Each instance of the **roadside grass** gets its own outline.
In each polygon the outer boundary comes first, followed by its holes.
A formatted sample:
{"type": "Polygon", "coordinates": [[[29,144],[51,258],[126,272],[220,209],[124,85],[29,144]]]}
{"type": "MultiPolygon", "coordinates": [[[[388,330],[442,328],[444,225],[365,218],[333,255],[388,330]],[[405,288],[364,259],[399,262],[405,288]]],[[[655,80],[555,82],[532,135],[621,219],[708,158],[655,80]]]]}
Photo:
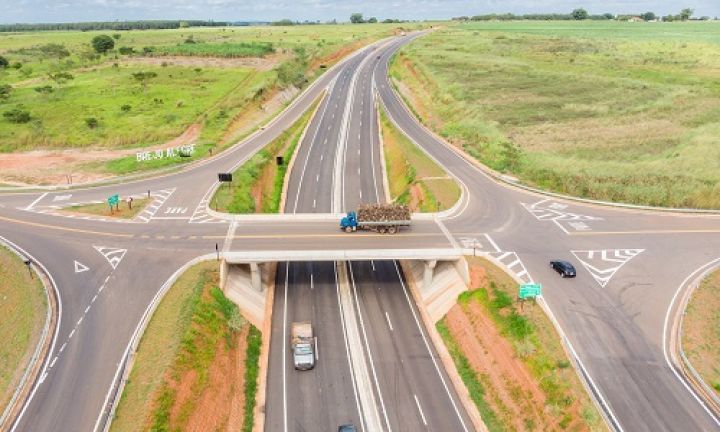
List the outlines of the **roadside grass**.
{"type": "Polygon", "coordinates": [[[453,206],[460,196],[460,189],[456,182],[437,164],[399,130],[395,126],[390,120],[384,110],[380,108],[380,124],[383,141],[384,155],[390,192],[392,200],[409,205],[412,211],[429,212],[441,211],[453,206]]]}
{"type": "Polygon", "coordinates": [[[692,295],[684,315],[682,341],[683,349],[690,363],[708,385],[713,388],[716,394],[720,397],[720,300],[717,294],[720,289],[720,270],[716,270],[705,278],[692,295]]]}
{"type": "Polygon", "coordinates": [[[717,71],[720,66],[720,40],[717,23],[545,23],[473,23],[440,29],[409,44],[394,58],[391,70],[396,85],[419,118],[443,137],[495,170],[511,173],[529,184],[554,191],[596,199],[660,206],[720,208],[720,88],[717,71]]]}
{"type": "Polygon", "coordinates": [[[220,186],[210,201],[210,206],[217,211],[231,213],[278,213],[280,200],[287,170],[303,132],[322,97],[319,97],[308,109],[292,126],[284,131],[277,137],[233,172],[233,181],[220,186]],[[283,164],[278,166],[275,159],[277,155],[283,155],[283,164]]]}
{"type": "Polygon", "coordinates": [[[86,214],[125,219],[132,219],[143,210],[150,200],[146,198],[142,198],[138,199],[134,199],[132,205],[132,209],[129,209],[127,203],[123,202],[119,203],[118,209],[113,208],[112,213],[109,206],[107,203],[101,203],[72,206],[61,209],[61,211],[86,214]]]}
{"type": "MultiPolygon", "coordinates": [[[[471,322],[478,322],[477,310],[489,317],[496,330],[511,346],[513,361],[518,361],[529,373],[544,397],[544,406],[539,401],[513,389],[519,383],[511,381],[518,376],[502,376],[502,389],[495,384],[499,381],[491,379],[482,372],[475,369],[467,357],[468,348],[458,343],[454,334],[448,327],[447,316],[437,323],[437,327],[473,400],[490,430],[506,430],[520,415],[525,425],[535,424],[530,429],[546,430],[556,428],[574,430],[606,430],[601,418],[572,367],[554,327],[540,307],[528,301],[521,308],[517,302],[517,283],[500,269],[482,258],[468,258],[472,273],[484,275],[473,280],[477,285],[458,296],[458,305],[471,322]],[[507,397],[511,398],[515,408],[524,407],[519,413],[507,404],[507,397]],[[537,424],[538,420],[545,424],[537,424]]],[[[469,332],[479,331],[470,327],[469,332]]],[[[504,360],[494,357],[495,362],[504,360]]]]}
{"type": "Polygon", "coordinates": [[[248,430],[246,413],[254,409],[257,384],[260,333],[241,316],[237,307],[224,296],[217,286],[219,276],[214,262],[205,262],[190,268],[170,289],[154,314],[140,344],[134,364],[111,427],[112,431],[157,430],[182,430],[199,417],[209,425],[226,426],[239,416],[243,417],[243,430],[248,430]],[[240,351],[245,353],[244,363],[233,366],[232,361],[240,351]],[[233,405],[239,392],[246,398],[242,406],[233,405]],[[245,376],[243,387],[234,378],[238,376],[245,376]],[[215,404],[222,404],[226,409],[217,410],[215,404]],[[219,394],[223,396],[219,402],[215,397],[219,394]]]}
{"type": "Polygon", "coordinates": [[[226,43],[185,43],[172,46],[168,46],[162,47],[154,51],[163,54],[194,56],[221,57],[261,57],[275,52],[272,43],[252,42],[226,43]]]}
{"type": "Polygon", "coordinates": [[[12,396],[36,347],[41,335],[48,305],[46,299],[42,282],[36,277],[31,278],[25,264],[12,252],[0,246],[0,317],[0,338],[1,342],[0,347],[0,413],[4,411],[12,396]]]}

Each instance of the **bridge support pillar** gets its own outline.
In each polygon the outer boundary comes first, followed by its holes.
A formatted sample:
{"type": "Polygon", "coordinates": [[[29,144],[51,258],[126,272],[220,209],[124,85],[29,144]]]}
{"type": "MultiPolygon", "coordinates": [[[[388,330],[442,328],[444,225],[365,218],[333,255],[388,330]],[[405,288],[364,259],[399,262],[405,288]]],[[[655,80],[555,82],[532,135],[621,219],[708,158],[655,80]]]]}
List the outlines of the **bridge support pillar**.
{"type": "Polygon", "coordinates": [[[432,283],[433,278],[434,270],[437,264],[437,260],[429,260],[425,261],[423,277],[423,284],[424,288],[429,289],[432,283]]]}
{"type": "Polygon", "coordinates": [[[257,263],[250,263],[251,281],[252,287],[259,292],[262,292],[263,289],[262,282],[260,265],[257,263]]]}

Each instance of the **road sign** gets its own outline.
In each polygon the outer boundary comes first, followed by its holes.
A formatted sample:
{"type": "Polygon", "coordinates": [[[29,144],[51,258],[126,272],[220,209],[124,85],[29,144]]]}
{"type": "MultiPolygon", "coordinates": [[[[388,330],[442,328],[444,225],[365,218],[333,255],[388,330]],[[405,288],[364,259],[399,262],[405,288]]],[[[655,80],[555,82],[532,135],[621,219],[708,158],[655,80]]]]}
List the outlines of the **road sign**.
{"type": "Polygon", "coordinates": [[[537,296],[542,295],[542,288],[541,284],[532,283],[530,284],[524,284],[520,285],[519,290],[519,298],[522,299],[533,298],[537,296]]]}
{"type": "Polygon", "coordinates": [[[232,182],[232,173],[218,173],[218,178],[220,182],[232,182]]]}
{"type": "Polygon", "coordinates": [[[107,201],[110,206],[113,206],[118,204],[119,200],[119,196],[120,195],[116,194],[109,197],[108,197],[107,201]]]}

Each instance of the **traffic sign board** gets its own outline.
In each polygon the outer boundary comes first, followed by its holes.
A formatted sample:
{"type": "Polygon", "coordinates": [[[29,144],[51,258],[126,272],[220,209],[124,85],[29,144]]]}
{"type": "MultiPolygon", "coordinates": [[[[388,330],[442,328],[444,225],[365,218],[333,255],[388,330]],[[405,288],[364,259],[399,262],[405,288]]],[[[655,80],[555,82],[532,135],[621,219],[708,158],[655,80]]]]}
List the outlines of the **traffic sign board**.
{"type": "Polygon", "coordinates": [[[524,284],[520,285],[519,290],[519,298],[522,299],[533,298],[537,296],[542,295],[542,288],[541,284],[532,283],[530,284],[524,284]]]}
{"type": "Polygon", "coordinates": [[[110,206],[113,206],[118,204],[119,200],[119,196],[120,195],[116,194],[109,197],[108,197],[107,201],[110,206]]]}

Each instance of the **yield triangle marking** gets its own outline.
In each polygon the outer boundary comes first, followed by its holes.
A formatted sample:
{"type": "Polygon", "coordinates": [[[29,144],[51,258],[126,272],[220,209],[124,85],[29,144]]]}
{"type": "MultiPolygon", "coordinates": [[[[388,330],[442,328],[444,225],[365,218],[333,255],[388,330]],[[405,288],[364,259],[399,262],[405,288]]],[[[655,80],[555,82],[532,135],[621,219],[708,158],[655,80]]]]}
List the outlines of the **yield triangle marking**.
{"type": "Polygon", "coordinates": [[[607,250],[590,250],[570,251],[580,262],[583,266],[593,277],[600,286],[604,288],[618,270],[630,260],[646,249],[609,249],[607,250]]]}
{"type": "Polygon", "coordinates": [[[103,255],[110,265],[112,266],[113,270],[116,269],[120,262],[126,254],[127,249],[116,248],[100,246],[93,246],[99,253],[103,255]]]}
{"type": "Polygon", "coordinates": [[[80,273],[90,270],[88,269],[90,268],[76,260],[75,259],[74,264],[75,273],[80,273]]]}

